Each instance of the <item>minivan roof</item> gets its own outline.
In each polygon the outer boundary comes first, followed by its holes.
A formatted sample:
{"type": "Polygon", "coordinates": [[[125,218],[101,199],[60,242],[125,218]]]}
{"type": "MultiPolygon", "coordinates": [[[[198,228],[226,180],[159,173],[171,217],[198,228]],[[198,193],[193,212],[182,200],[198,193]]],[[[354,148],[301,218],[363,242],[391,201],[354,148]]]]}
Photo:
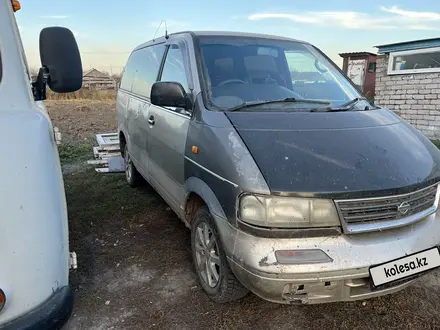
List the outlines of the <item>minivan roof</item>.
{"type": "MultiPolygon", "coordinates": [[[[273,35],[253,33],[244,32],[222,31],[182,31],[178,32],[169,34],[171,36],[182,34],[191,34],[197,36],[220,36],[239,37],[260,38],[280,40],[298,42],[306,44],[310,44],[307,42],[291,38],[284,37],[273,35]]],[[[165,42],[166,40],[164,36],[156,38],[137,46],[134,50],[135,51],[153,44],[165,42]]]]}

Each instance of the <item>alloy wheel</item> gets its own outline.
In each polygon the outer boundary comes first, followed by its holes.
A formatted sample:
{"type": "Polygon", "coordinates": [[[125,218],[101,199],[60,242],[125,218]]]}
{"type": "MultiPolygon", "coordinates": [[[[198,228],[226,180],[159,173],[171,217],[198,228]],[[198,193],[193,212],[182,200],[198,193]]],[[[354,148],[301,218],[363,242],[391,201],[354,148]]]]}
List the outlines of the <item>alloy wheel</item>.
{"type": "Polygon", "coordinates": [[[195,239],[196,259],[197,269],[201,276],[204,282],[212,288],[216,287],[218,285],[220,277],[220,269],[221,265],[220,260],[218,244],[212,228],[206,222],[202,222],[196,227],[195,239]]]}
{"type": "Polygon", "coordinates": [[[127,180],[130,181],[132,176],[132,171],[131,160],[128,151],[125,151],[125,171],[127,180]]]}

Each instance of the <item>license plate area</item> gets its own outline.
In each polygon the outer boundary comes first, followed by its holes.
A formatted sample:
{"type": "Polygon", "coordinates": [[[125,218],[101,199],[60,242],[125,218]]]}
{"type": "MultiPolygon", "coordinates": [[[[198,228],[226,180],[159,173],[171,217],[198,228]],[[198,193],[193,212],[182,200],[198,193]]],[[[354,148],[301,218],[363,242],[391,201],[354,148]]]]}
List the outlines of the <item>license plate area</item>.
{"type": "Polygon", "coordinates": [[[379,265],[371,266],[369,269],[371,284],[373,289],[378,289],[382,287],[386,287],[400,284],[419,276],[426,272],[434,269],[440,267],[440,252],[437,246],[423,251],[419,252],[400,258],[379,265]]]}

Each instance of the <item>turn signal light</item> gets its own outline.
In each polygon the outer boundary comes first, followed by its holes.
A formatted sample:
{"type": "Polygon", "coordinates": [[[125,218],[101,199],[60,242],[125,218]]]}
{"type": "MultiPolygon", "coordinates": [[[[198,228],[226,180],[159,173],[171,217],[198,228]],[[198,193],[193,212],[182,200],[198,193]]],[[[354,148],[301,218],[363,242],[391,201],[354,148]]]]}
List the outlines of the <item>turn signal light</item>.
{"type": "Polygon", "coordinates": [[[0,289],[0,311],[4,308],[6,300],[5,294],[4,294],[3,290],[0,289]]]}
{"type": "Polygon", "coordinates": [[[323,251],[319,249],[300,249],[296,250],[279,250],[275,251],[275,256],[278,263],[283,264],[306,264],[323,263],[332,262],[333,260],[323,251]]]}
{"type": "Polygon", "coordinates": [[[11,0],[14,13],[15,12],[16,12],[21,9],[21,5],[19,1],[17,0],[11,0]]]}

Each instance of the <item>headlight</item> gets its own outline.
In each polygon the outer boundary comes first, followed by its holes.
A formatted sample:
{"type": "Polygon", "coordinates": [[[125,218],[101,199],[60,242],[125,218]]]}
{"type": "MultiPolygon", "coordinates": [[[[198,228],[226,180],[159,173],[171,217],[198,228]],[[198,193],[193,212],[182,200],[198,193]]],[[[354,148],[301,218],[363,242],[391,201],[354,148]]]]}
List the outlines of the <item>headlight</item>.
{"type": "Polygon", "coordinates": [[[291,228],[299,228],[322,227],[340,226],[340,221],[333,200],[303,198],[281,197],[254,195],[244,195],[240,198],[239,207],[239,216],[240,220],[253,225],[264,227],[291,228]]]}

